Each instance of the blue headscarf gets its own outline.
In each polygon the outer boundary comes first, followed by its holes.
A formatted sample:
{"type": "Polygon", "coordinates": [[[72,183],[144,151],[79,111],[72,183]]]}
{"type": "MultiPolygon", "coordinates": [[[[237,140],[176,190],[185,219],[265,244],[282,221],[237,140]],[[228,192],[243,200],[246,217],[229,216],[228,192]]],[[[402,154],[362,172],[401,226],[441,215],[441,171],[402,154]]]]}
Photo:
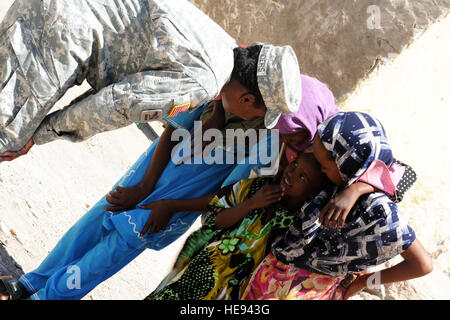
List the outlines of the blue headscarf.
{"type": "MultiPolygon", "coordinates": [[[[273,245],[272,252],[281,261],[316,273],[336,276],[365,270],[383,263],[406,250],[415,241],[415,232],[400,218],[398,206],[384,193],[376,192],[360,197],[350,212],[343,229],[331,229],[325,230],[318,220],[320,211],[335,195],[341,189],[334,185],[330,184],[315,198],[303,206],[300,214],[287,233],[273,245]]],[[[393,156],[382,125],[379,121],[367,114],[356,112],[341,112],[332,117],[319,126],[318,133],[321,140],[336,162],[343,180],[347,186],[354,182],[370,165],[375,160],[383,161],[389,167],[393,161],[393,156]]]]}
{"type": "Polygon", "coordinates": [[[357,178],[363,174],[374,160],[379,160],[385,163],[387,167],[391,166],[394,160],[390,145],[388,143],[385,131],[382,125],[378,120],[367,114],[358,112],[340,112],[319,125],[318,130],[318,134],[326,149],[331,152],[333,158],[336,162],[343,180],[348,186],[355,182],[357,178]]]}

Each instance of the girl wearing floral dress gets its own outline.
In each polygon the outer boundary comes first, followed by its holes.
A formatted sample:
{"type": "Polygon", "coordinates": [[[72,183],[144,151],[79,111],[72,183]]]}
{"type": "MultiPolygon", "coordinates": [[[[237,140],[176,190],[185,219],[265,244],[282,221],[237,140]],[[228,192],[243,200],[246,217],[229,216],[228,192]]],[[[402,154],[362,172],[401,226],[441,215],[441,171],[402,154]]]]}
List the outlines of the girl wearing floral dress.
{"type": "MultiPolygon", "coordinates": [[[[293,221],[300,204],[311,198],[320,190],[325,178],[312,154],[302,154],[286,168],[280,182],[273,184],[270,178],[245,179],[223,189],[212,198],[210,202],[205,224],[198,230],[189,236],[172,270],[155,291],[146,298],[150,300],[158,299],[163,300],[231,299],[239,299],[246,284],[254,269],[266,255],[273,240],[286,231],[293,221]]],[[[179,200],[165,200],[171,207],[179,200]]]]}

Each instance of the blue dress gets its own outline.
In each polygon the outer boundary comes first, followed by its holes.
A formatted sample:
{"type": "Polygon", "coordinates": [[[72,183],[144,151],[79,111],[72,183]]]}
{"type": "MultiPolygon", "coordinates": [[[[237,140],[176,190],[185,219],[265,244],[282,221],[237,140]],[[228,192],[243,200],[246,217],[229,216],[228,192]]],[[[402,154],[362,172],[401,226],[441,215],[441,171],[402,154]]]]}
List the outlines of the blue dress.
{"type": "MultiPolygon", "coordinates": [[[[156,184],[153,192],[132,210],[117,212],[106,211],[104,208],[110,205],[103,196],[62,238],[37,269],[21,277],[20,281],[32,294],[31,299],[81,299],[99,284],[113,275],[134,259],[147,248],[161,250],[176,240],[187,231],[201,213],[180,212],[173,215],[166,229],[152,235],[139,236],[152,210],[144,210],[139,206],[163,199],[179,199],[194,198],[214,193],[222,187],[248,177],[251,169],[261,166],[253,161],[240,164],[219,164],[209,165],[204,162],[200,164],[185,164],[177,165],[170,160],[156,184]]],[[[116,184],[125,187],[135,186],[143,179],[151,160],[158,141],[157,139],[140,157],[137,161],[116,184]]],[[[168,121],[174,127],[187,129],[192,133],[194,126],[194,121],[199,119],[206,105],[196,111],[182,113],[168,121]]],[[[264,143],[270,148],[270,134],[258,142],[260,146],[264,143]]],[[[209,156],[215,156],[213,151],[209,156]]]]}

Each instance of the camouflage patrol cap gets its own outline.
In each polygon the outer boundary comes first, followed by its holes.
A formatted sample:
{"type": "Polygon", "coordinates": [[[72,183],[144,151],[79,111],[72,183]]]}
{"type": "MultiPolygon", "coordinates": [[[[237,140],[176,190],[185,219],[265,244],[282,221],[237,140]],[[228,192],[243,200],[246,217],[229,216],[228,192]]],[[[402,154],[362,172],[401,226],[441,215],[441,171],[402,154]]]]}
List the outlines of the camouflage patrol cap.
{"type": "Polygon", "coordinates": [[[271,129],[274,127],[283,113],[292,113],[297,111],[301,104],[302,92],[300,70],[296,54],[290,46],[275,46],[268,44],[264,44],[259,55],[257,70],[257,79],[259,88],[267,110],[265,117],[265,124],[266,128],[271,129]]]}

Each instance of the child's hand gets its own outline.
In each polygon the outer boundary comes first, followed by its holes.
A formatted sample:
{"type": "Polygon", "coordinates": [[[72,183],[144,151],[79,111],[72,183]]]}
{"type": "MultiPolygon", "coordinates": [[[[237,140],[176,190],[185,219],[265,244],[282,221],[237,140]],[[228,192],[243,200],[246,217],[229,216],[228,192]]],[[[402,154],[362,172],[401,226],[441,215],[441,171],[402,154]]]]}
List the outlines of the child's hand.
{"type": "Polygon", "coordinates": [[[356,202],[360,195],[358,191],[352,186],[344,190],[340,193],[334,198],[330,200],[326,206],[321,210],[319,217],[319,223],[322,223],[325,229],[332,228],[342,228],[344,225],[348,214],[356,202]]]}
{"type": "Polygon", "coordinates": [[[343,300],[347,300],[351,297],[359,292],[365,288],[366,288],[367,284],[368,275],[358,274],[354,274],[353,276],[348,279],[346,279],[342,281],[340,286],[343,290],[344,296],[343,295],[343,300]]]}
{"type": "Polygon", "coordinates": [[[108,195],[106,195],[106,200],[115,206],[105,207],[105,211],[122,211],[127,210],[134,209],[138,203],[142,201],[148,196],[149,192],[145,192],[143,189],[138,186],[126,188],[120,186],[116,186],[115,190],[110,191],[108,195]]]}
{"type": "Polygon", "coordinates": [[[272,204],[280,201],[284,194],[283,193],[284,189],[279,185],[265,185],[258,190],[249,200],[250,204],[253,209],[262,208],[268,206],[272,204]]]}
{"type": "Polygon", "coordinates": [[[145,225],[140,234],[141,237],[146,234],[150,228],[149,236],[153,234],[166,229],[168,223],[174,212],[171,200],[166,200],[161,200],[145,205],[141,206],[142,209],[151,209],[152,211],[145,225]]]}

